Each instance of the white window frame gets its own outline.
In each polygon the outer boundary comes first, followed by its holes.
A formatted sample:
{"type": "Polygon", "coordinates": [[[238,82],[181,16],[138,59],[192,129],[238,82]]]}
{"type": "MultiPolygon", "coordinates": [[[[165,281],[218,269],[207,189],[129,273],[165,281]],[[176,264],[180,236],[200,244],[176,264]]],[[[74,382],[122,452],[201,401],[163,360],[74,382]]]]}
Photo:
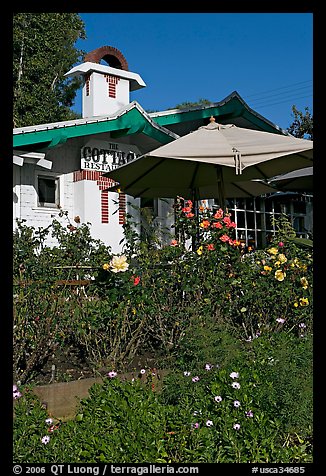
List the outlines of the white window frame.
{"type": "Polygon", "coordinates": [[[59,209],[59,206],[62,206],[62,202],[61,197],[63,188],[61,181],[61,177],[59,174],[52,172],[47,172],[37,171],[35,174],[35,179],[36,201],[36,208],[40,210],[49,209],[53,210],[54,209],[59,209]],[[55,199],[55,203],[47,202],[39,202],[39,178],[54,180],[56,183],[55,199]]]}

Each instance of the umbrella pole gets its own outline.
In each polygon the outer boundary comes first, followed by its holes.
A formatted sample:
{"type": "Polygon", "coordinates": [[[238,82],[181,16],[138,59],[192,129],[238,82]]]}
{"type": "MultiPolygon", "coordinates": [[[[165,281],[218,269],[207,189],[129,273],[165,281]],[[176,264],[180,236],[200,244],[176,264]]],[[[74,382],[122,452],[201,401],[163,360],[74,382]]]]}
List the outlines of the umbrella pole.
{"type": "Polygon", "coordinates": [[[192,238],[192,250],[195,251],[198,245],[199,241],[199,208],[198,204],[199,196],[198,189],[192,189],[192,198],[194,209],[195,215],[196,229],[196,233],[192,238]]]}
{"type": "Polygon", "coordinates": [[[218,166],[216,166],[217,184],[218,189],[217,192],[218,199],[220,208],[225,209],[225,193],[223,176],[223,172],[222,167],[218,166]]]}

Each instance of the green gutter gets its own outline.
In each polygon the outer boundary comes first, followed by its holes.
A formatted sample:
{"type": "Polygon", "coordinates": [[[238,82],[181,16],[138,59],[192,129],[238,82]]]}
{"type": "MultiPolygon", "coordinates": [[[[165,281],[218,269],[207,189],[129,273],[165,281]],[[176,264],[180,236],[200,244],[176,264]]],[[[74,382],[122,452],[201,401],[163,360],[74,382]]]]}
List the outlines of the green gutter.
{"type": "Polygon", "coordinates": [[[243,116],[258,128],[264,131],[276,133],[281,133],[279,130],[261,119],[249,111],[245,105],[236,97],[234,97],[222,105],[218,106],[214,106],[206,108],[187,111],[187,110],[169,114],[157,116],[153,116],[152,119],[161,126],[166,127],[179,123],[198,120],[202,119],[206,119],[212,116],[221,120],[234,118],[243,116]]]}
{"type": "Polygon", "coordinates": [[[180,112],[173,114],[169,114],[165,116],[161,116],[153,117],[153,120],[159,125],[164,127],[179,123],[195,121],[199,119],[203,119],[208,118],[212,115],[216,117],[224,115],[220,108],[212,107],[212,108],[193,111],[184,111],[180,110],[180,112]]]}
{"type": "Polygon", "coordinates": [[[246,119],[250,120],[250,122],[254,124],[261,130],[267,132],[282,134],[282,132],[278,129],[269,124],[264,121],[263,121],[249,111],[245,109],[244,110],[242,116],[246,119]]]}
{"type": "Polygon", "coordinates": [[[79,124],[53,129],[28,132],[24,132],[14,135],[13,140],[13,147],[18,149],[30,145],[42,144],[44,149],[44,143],[48,143],[46,148],[51,148],[61,143],[64,143],[67,139],[96,134],[100,134],[106,132],[116,131],[117,135],[127,135],[139,133],[141,132],[155,139],[162,144],[170,142],[174,139],[169,135],[158,129],[145,118],[138,109],[133,108],[121,116],[115,119],[95,122],[84,124],[79,124]]]}
{"type": "Polygon", "coordinates": [[[155,122],[161,126],[165,126],[172,125],[177,123],[195,121],[200,119],[204,119],[208,118],[213,115],[215,117],[224,116],[239,117],[242,113],[244,108],[242,104],[237,100],[233,99],[221,106],[214,106],[206,108],[187,111],[182,111],[180,108],[180,112],[173,114],[169,114],[153,117],[152,118],[155,122]]]}

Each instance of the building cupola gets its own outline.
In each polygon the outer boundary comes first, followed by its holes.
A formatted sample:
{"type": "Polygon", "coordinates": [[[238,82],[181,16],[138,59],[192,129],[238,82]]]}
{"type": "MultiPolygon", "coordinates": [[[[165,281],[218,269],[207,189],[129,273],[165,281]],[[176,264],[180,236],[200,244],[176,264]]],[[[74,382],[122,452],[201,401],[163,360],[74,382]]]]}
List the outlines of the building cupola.
{"type": "Polygon", "coordinates": [[[139,75],[128,70],[128,64],[124,56],[118,49],[108,46],[103,46],[92,51],[85,55],[84,62],[73,68],[64,75],[67,77],[82,76],[83,80],[82,99],[82,118],[97,116],[111,115],[123,107],[130,103],[130,92],[147,86],[139,75]]]}

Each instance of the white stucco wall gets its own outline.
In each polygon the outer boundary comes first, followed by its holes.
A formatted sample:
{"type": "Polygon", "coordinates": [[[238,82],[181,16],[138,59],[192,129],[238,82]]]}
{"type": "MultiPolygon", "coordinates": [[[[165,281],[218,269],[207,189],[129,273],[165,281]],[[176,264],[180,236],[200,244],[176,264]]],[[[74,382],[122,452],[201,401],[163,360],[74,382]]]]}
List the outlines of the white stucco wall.
{"type": "Polygon", "coordinates": [[[118,200],[118,193],[109,193],[109,223],[101,223],[101,193],[96,181],[86,180],[82,180],[74,183],[74,214],[80,216],[81,222],[86,223],[91,223],[90,228],[91,234],[94,239],[99,239],[105,244],[111,247],[112,252],[116,254],[121,251],[121,246],[119,243],[123,237],[123,228],[121,224],[119,224],[119,213],[112,214],[118,209],[118,205],[113,202],[118,200]]]}
{"type": "Polygon", "coordinates": [[[108,83],[102,73],[93,72],[91,75],[89,84],[90,94],[86,96],[86,84],[84,84],[82,94],[82,117],[90,117],[111,114],[117,111],[128,104],[130,100],[129,83],[127,79],[120,78],[116,86],[116,98],[109,97],[108,92],[108,83]]]}
{"type": "MultiPolygon", "coordinates": [[[[32,164],[25,164],[23,167],[19,167],[21,183],[14,186],[14,217],[22,220],[26,220],[25,225],[37,228],[46,228],[55,218],[65,225],[68,223],[64,217],[59,217],[60,209],[52,207],[38,207],[37,184],[37,176],[40,174],[50,176],[59,176],[60,190],[60,206],[71,216],[73,213],[73,202],[72,173],[66,174],[60,174],[42,169],[32,164]],[[17,201],[15,204],[15,196],[17,201]]],[[[46,245],[53,246],[57,242],[49,236],[46,245]]],[[[16,223],[13,224],[15,229],[16,223]]],[[[15,174],[18,175],[17,171],[15,174]]]]}
{"type": "MultiPolygon", "coordinates": [[[[63,210],[68,212],[69,217],[73,217],[74,210],[73,187],[73,169],[78,168],[78,161],[75,157],[74,149],[69,143],[64,146],[49,152],[46,155],[46,159],[52,161],[53,164],[50,170],[38,166],[31,160],[29,164],[26,160],[22,166],[14,165],[13,176],[13,184],[14,230],[16,227],[16,218],[26,220],[25,224],[36,228],[46,228],[56,217],[65,227],[68,223],[65,217],[59,218],[60,209],[53,207],[42,207],[38,206],[37,184],[37,178],[39,175],[51,177],[58,177],[60,192],[59,190],[60,205],[63,210]]],[[[52,246],[57,245],[56,240],[49,236],[46,242],[47,245],[52,246]]]]}
{"type": "MultiPolygon", "coordinates": [[[[69,222],[65,216],[59,217],[60,209],[53,207],[46,207],[38,206],[37,179],[39,174],[51,177],[58,177],[60,192],[60,205],[62,210],[68,213],[68,217],[71,223],[75,226],[74,217],[79,215],[81,223],[90,223],[91,236],[95,239],[100,239],[105,245],[110,246],[113,253],[121,253],[124,245],[119,243],[124,237],[122,224],[119,223],[118,202],[118,193],[108,192],[109,202],[108,206],[109,212],[109,223],[102,223],[101,202],[101,189],[96,179],[90,180],[73,177],[75,172],[80,171],[81,161],[81,148],[79,141],[68,141],[68,142],[61,146],[48,151],[45,158],[53,163],[50,170],[37,166],[35,160],[25,161],[23,166],[14,165],[13,176],[13,216],[14,220],[13,229],[17,228],[16,218],[26,220],[25,225],[37,228],[45,228],[51,224],[54,218],[60,221],[63,226],[67,226],[69,222]]],[[[126,200],[127,213],[133,216],[134,223],[139,223],[138,211],[129,204],[140,207],[140,200],[127,195],[126,200]]],[[[57,241],[49,235],[45,245],[52,246],[57,246],[57,241]]],[[[163,221],[164,212],[162,204],[159,212],[160,222],[163,221]]],[[[85,145],[84,141],[80,143],[85,145]]]]}
{"type": "Polygon", "coordinates": [[[21,167],[17,165],[13,165],[13,229],[17,228],[16,227],[16,219],[21,217],[20,216],[20,184],[21,180],[20,175],[21,171],[21,167]]]}

